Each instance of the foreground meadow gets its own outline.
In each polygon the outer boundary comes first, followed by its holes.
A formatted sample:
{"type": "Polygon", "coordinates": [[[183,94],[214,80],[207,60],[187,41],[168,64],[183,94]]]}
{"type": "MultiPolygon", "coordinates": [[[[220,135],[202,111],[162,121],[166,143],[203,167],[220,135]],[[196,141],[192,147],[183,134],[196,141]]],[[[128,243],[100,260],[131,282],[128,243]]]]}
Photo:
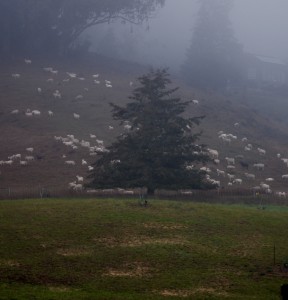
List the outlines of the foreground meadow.
{"type": "Polygon", "coordinates": [[[32,200],[0,201],[0,299],[59,299],[63,300],[100,299],[226,299],[279,299],[280,286],[284,283],[288,283],[288,274],[283,267],[288,258],[288,241],[287,237],[288,219],[288,208],[268,206],[265,210],[252,206],[221,205],[157,200],[151,200],[147,207],[140,206],[138,200],[102,199],[51,199],[47,200],[32,200]]]}

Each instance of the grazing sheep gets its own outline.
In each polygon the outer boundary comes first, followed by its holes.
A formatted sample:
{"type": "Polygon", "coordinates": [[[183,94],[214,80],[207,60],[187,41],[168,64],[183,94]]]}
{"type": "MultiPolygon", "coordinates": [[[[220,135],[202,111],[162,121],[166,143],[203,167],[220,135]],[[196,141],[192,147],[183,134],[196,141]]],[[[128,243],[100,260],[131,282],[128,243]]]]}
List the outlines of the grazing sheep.
{"type": "Polygon", "coordinates": [[[75,165],[76,164],[75,161],[71,160],[67,160],[66,162],[65,160],[65,164],[70,165],[75,165]]]}
{"type": "Polygon", "coordinates": [[[19,78],[20,78],[20,74],[16,73],[11,75],[13,76],[12,77],[16,79],[19,78]]]}
{"type": "Polygon", "coordinates": [[[283,176],[282,174],[282,179],[288,179],[288,174],[284,174],[283,176]]]}
{"type": "Polygon", "coordinates": [[[42,113],[38,110],[34,110],[33,109],[32,114],[36,116],[40,116],[41,114],[42,113]]]}
{"type": "Polygon", "coordinates": [[[265,165],[262,163],[255,163],[254,165],[253,163],[253,167],[259,170],[264,170],[265,165]]]}
{"type": "Polygon", "coordinates": [[[28,147],[30,148],[26,148],[27,153],[28,152],[32,152],[31,153],[35,150],[34,149],[33,147],[28,147]]]}
{"type": "Polygon", "coordinates": [[[12,109],[11,114],[18,114],[19,112],[19,110],[17,109],[13,110],[12,109]]]}
{"type": "Polygon", "coordinates": [[[270,189],[270,186],[269,185],[262,182],[261,184],[260,182],[260,185],[261,189],[266,190],[270,189]]]}
{"type": "Polygon", "coordinates": [[[94,170],[94,167],[90,166],[88,166],[88,170],[90,171],[94,170]]]}
{"type": "Polygon", "coordinates": [[[233,180],[235,177],[236,176],[228,173],[227,172],[227,176],[229,180],[229,181],[233,180]]]}
{"type": "Polygon", "coordinates": [[[250,173],[244,173],[244,175],[245,175],[247,179],[251,180],[255,180],[255,175],[250,173]]]}
{"type": "Polygon", "coordinates": [[[233,181],[236,185],[237,184],[241,185],[242,183],[242,179],[238,178],[237,178],[233,181]]]}
{"type": "Polygon", "coordinates": [[[260,155],[265,155],[266,154],[266,150],[259,148],[257,148],[258,151],[260,155]]]}
{"type": "Polygon", "coordinates": [[[274,180],[274,178],[266,178],[265,181],[269,182],[273,182],[274,180]]]}
{"type": "Polygon", "coordinates": [[[192,103],[196,105],[200,104],[199,103],[199,101],[195,99],[191,101],[193,102],[192,103]]]}
{"type": "Polygon", "coordinates": [[[60,90],[55,90],[55,93],[54,91],[53,95],[55,99],[57,98],[61,99],[62,97],[60,92],[58,91],[60,90]]]}
{"type": "Polygon", "coordinates": [[[225,171],[217,169],[216,168],[217,175],[220,176],[220,175],[224,177],[225,177],[225,171]]]}
{"type": "Polygon", "coordinates": [[[82,165],[87,165],[87,161],[83,159],[82,160],[82,165]]]}
{"type": "Polygon", "coordinates": [[[24,59],[24,62],[27,64],[31,64],[33,62],[29,59],[24,59]]]}
{"type": "Polygon", "coordinates": [[[33,161],[34,160],[34,156],[25,156],[25,160],[29,161],[33,161]]]}
{"type": "Polygon", "coordinates": [[[76,175],[77,179],[79,182],[83,182],[84,180],[85,179],[81,176],[76,175]]]}
{"type": "Polygon", "coordinates": [[[53,116],[55,114],[50,110],[49,109],[48,114],[49,116],[53,116]]]}
{"type": "Polygon", "coordinates": [[[212,159],[218,159],[219,155],[219,152],[216,150],[208,148],[207,150],[208,152],[209,157],[212,159]]]}
{"type": "Polygon", "coordinates": [[[75,113],[73,113],[73,117],[76,119],[80,119],[80,115],[75,113]]]}
{"type": "Polygon", "coordinates": [[[285,198],[286,196],[286,192],[275,192],[275,195],[279,197],[284,197],[285,198]]]}
{"type": "Polygon", "coordinates": [[[225,161],[226,160],[228,165],[235,165],[235,159],[233,158],[225,157],[225,161]]]}

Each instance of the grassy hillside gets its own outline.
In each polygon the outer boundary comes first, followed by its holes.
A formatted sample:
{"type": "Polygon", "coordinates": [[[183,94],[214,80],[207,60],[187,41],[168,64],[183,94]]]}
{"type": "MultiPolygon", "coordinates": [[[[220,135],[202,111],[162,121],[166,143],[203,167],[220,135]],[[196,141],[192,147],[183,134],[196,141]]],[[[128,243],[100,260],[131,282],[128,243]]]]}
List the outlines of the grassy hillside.
{"type": "MultiPolygon", "coordinates": [[[[0,183],[2,188],[21,188],[29,186],[50,187],[67,187],[69,182],[76,180],[76,175],[87,176],[87,165],[80,164],[83,158],[90,164],[95,160],[96,156],[90,156],[88,149],[80,146],[75,150],[54,139],[54,135],[65,137],[69,134],[80,140],[89,141],[93,146],[97,144],[95,139],[91,138],[89,134],[93,134],[106,145],[112,142],[114,138],[124,130],[111,119],[109,102],[124,104],[133,89],[137,84],[135,79],[148,71],[145,67],[124,62],[115,61],[96,56],[82,61],[51,61],[32,60],[32,64],[25,64],[24,58],[16,60],[12,63],[1,66],[0,79],[0,160],[7,160],[12,154],[21,154],[23,160],[26,155],[31,155],[25,149],[33,146],[35,160],[22,167],[17,160],[11,165],[0,165],[0,183]],[[28,109],[41,111],[41,116],[26,117],[25,113],[28,109]],[[45,67],[52,67],[59,74],[43,71],[45,67]],[[65,160],[72,160],[76,161],[76,166],[65,165],[65,160]],[[52,95],[57,89],[61,94],[61,99],[56,98],[52,95]],[[112,88],[105,87],[105,80],[112,81],[112,88]],[[76,73],[77,78],[70,78],[67,72],[76,73]],[[80,115],[80,120],[73,117],[74,112],[80,115]],[[10,114],[15,109],[19,110],[19,114],[10,114]],[[20,74],[20,78],[14,78],[11,74],[20,74]],[[48,115],[49,110],[53,111],[53,116],[48,115]],[[95,74],[99,74],[99,78],[93,78],[95,74]],[[41,94],[36,90],[41,87],[41,94]],[[94,80],[101,81],[98,85],[94,80]],[[115,129],[108,129],[111,125],[115,129]]],[[[199,99],[199,105],[191,105],[186,115],[194,116],[203,115],[207,116],[198,130],[203,130],[203,138],[200,142],[208,144],[210,148],[217,149],[220,154],[220,165],[211,164],[211,177],[221,180],[221,186],[227,187],[228,178],[217,178],[216,168],[221,169],[243,179],[243,186],[250,187],[257,185],[268,177],[272,177],[276,180],[271,184],[273,190],[286,190],[286,185],[281,176],[288,173],[287,167],[276,157],[276,153],[281,153],[283,157],[288,157],[287,149],[288,143],[288,126],[263,116],[258,112],[250,108],[247,94],[235,97],[236,101],[231,97],[220,96],[208,92],[204,93],[187,87],[176,78],[172,78],[173,85],[181,87],[178,93],[183,99],[199,99]],[[236,135],[237,139],[229,145],[224,143],[217,137],[219,131],[236,135]],[[225,157],[236,157],[236,169],[228,171],[225,157]],[[266,165],[264,172],[253,169],[252,164],[260,162],[266,165]],[[257,179],[253,182],[246,180],[244,172],[254,173],[257,179]],[[266,156],[258,156],[257,147],[264,148],[267,152],[266,156]],[[248,142],[254,146],[252,151],[244,151],[244,147],[248,142]],[[245,161],[249,166],[248,170],[240,165],[239,161],[245,161]],[[241,142],[242,137],[247,137],[247,142],[241,142]],[[233,125],[239,123],[238,128],[233,125]]]]}
{"type": "Polygon", "coordinates": [[[42,299],[65,299],[69,300],[90,299],[195,299],[279,299],[280,286],[288,280],[287,273],[280,267],[288,260],[287,251],[288,243],[285,229],[288,225],[288,209],[270,206],[265,210],[259,210],[252,206],[231,206],[165,201],[150,201],[148,207],[140,206],[136,200],[108,200],[84,199],[52,200],[47,201],[33,200],[9,201],[0,201],[1,222],[0,227],[0,299],[42,299]],[[275,265],[274,262],[274,243],[276,247],[275,265]]]}

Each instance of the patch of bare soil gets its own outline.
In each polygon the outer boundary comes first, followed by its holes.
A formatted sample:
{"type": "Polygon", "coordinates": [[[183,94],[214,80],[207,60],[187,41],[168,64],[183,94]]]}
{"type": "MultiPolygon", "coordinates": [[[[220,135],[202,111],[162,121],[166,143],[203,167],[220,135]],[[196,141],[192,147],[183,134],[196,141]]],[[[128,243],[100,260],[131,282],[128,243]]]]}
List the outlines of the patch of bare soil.
{"type": "Polygon", "coordinates": [[[0,260],[0,266],[16,267],[20,267],[20,263],[14,260],[0,260]]]}
{"type": "Polygon", "coordinates": [[[188,227],[182,224],[176,224],[174,223],[170,224],[154,223],[145,223],[142,225],[146,228],[153,229],[158,229],[173,230],[184,229],[188,227]]]}
{"type": "Polygon", "coordinates": [[[218,291],[215,289],[213,288],[209,288],[201,287],[191,290],[170,290],[166,289],[161,291],[157,291],[157,294],[159,294],[163,296],[172,297],[176,297],[185,298],[190,297],[196,294],[200,294],[212,296],[212,295],[216,296],[220,296],[224,298],[228,297],[228,295],[227,293],[222,291],[218,291]]]}
{"type": "Polygon", "coordinates": [[[48,286],[49,291],[54,292],[67,292],[71,291],[71,288],[70,287],[62,286],[57,286],[59,287],[54,286],[50,286],[49,288],[48,286]]]}
{"type": "Polygon", "coordinates": [[[58,249],[56,253],[59,255],[70,257],[68,256],[87,256],[92,254],[92,250],[90,249],[80,247],[76,248],[77,247],[73,248],[62,248],[58,249]]]}
{"type": "Polygon", "coordinates": [[[188,242],[184,239],[178,238],[153,238],[145,236],[140,236],[138,237],[132,237],[120,240],[113,237],[107,238],[94,239],[94,241],[99,242],[103,244],[107,247],[137,247],[151,244],[151,245],[155,244],[164,245],[182,245],[188,242]]]}
{"type": "Polygon", "coordinates": [[[150,267],[145,265],[141,262],[132,262],[134,263],[129,263],[125,264],[120,268],[113,268],[107,269],[107,271],[103,274],[104,276],[121,277],[142,277],[149,274],[152,270],[150,267]]]}

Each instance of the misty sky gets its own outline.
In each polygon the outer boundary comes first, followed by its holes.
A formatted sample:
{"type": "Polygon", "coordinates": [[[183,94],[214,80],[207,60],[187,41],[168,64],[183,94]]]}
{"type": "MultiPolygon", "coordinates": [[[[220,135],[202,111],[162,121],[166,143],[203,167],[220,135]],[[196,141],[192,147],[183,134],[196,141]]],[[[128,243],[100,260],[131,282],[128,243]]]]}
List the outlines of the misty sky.
{"type": "MultiPolygon", "coordinates": [[[[156,64],[164,66],[168,65],[173,68],[177,69],[183,62],[187,48],[189,47],[193,31],[193,24],[197,15],[197,4],[198,0],[166,0],[166,4],[164,8],[160,9],[155,18],[149,21],[149,31],[142,28],[133,27],[133,33],[129,33],[131,30],[131,26],[125,24],[123,27],[127,34],[132,34],[140,40],[140,50],[136,59],[151,64],[156,64]]],[[[244,47],[245,51],[259,55],[272,56],[283,60],[288,61],[287,19],[288,7],[288,0],[234,0],[234,6],[230,16],[236,38],[244,47]]],[[[108,27],[112,25],[104,25],[108,27]]],[[[120,36],[119,32],[115,32],[120,36]]]]}

